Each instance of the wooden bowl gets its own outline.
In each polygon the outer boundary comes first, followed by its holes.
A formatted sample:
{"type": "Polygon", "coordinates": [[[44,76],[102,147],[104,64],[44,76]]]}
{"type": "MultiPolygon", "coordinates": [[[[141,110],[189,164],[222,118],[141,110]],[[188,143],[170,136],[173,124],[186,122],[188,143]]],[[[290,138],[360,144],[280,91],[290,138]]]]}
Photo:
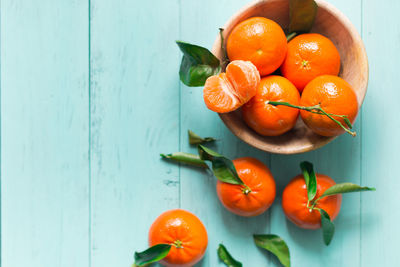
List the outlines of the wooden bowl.
{"type": "MultiPolygon", "coordinates": [[[[319,33],[329,38],[335,44],[339,51],[341,58],[341,69],[339,75],[341,77],[351,84],[357,95],[359,106],[360,108],[366,94],[368,79],[368,62],[366,52],[360,36],[357,31],[348,18],[343,15],[339,10],[330,4],[321,0],[316,0],[319,7],[315,22],[311,32],[319,33]]],[[[250,145],[262,150],[269,152],[283,154],[295,154],[310,151],[321,147],[333,140],[336,137],[325,137],[317,135],[307,128],[300,118],[294,128],[290,131],[280,136],[274,137],[267,137],[259,135],[253,130],[247,126],[241,116],[240,109],[233,112],[219,115],[227,127],[239,138],[250,145]]],[[[288,28],[289,18],[289,7],[288,0],[265,0],[251,3],[244,7],[227,22],[224,27],[224,41],[235,26],[242,21],[251,17],[260,16],[271,19],[281,25],[283,29],[288,28]]],[[[221,40],[219,35],[213,45],[213,52],[217,57],[221,59],[221,40]]]]}

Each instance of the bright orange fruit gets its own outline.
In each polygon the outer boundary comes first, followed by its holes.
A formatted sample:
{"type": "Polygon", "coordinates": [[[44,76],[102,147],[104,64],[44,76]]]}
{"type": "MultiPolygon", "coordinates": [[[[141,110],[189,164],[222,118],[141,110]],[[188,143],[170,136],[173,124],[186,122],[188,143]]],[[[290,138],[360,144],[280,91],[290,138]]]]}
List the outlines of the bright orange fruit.
{"type": "Polygon", "coordinates": [[[285,58],[287,49],[287,41],[283,30],[277,23],[269,19],[262,17],[254,17],[243,21],[234,27],[227,39],[227,53],[230,60],[244,60],[251,61],[257,68],[262,76],[270,74],[279,68],[285,58]]]}
{"type": "Polygon", "coordinates": [[[263,213],[271,206],[275,198],[276,192],[275,182],[271,173],[267,166],[255,158],[245,157],[233,160],[233,163],[241,180],[249,187],[247,188],[241,185],[235,185],[226,183],[219,181],[217,183],[217,193],[220,200],[226,209],[240,216],[255,216],[263,213]]]}
{"type": "Polygon", "coordinates": [[[281,67],[282,75],[291,81],[297,88],[301,93],[305,86],[312,80],[318,76],[327,74],[330,75],[338,75],[340,68],[340,55],[337,49],[331,40],[319,34],[313,33],[306,34],[302,34],[291,40],[288,44],[288,48],[286,57],[281,67]]]}
{"type": "MultiPolygon", "coordinates": [[[[330,75],[323,75],[316,78],[307,84],[302,94],[300,102],[301,106],[309,106],[320,105],[325,112],[338,115],[346,115],[351,123],[355,121],[358,111],[358,103],[356,95],[351,86],[346,81],[339,77],[330,75]]],[[[326,116],[313,113],[302,110],[300,112],[302,120],[311,130],[320,135],[325,136],[336,136],[344,133],[344,130],[336,123],[326,116]]],[[[346,125],[343,118],[332,116],[344,125],[346,125]]]]}
{"type": "Polygon", "coordinates": [[[254,65],[250,61],[235,60],[228,64],[226,69],[226,73],[222,73],[209,77],[206,81],[203,92],[204,101],[207,107],[214,112],[223,113],[234,111],[248,101],[254,96],[260,80],[260,76],[258,71],[254,65]]]}
{"type": "MultiPolygon", "coordinates": [[[[299,227],[307,229],[317,229],[321,227],[319,210],[310,210],[307,207],[308,200],[307,189],[303,175],[298,175],[291,181],[289,183],[285,188],[282,195],[282,208],[287,218],[299,227]]],[[[335,219],[339,213],[342,199],[342,194],[325,197],[319,200],[318,201],[315,207],[323,209],[329,214],[331,220],[335,219]]],[[[317,192],[314,199],[319,198],[327,189],[335,184],[334,180],[327,176],[322,174],[316,174],[317,182],[317,192]]]]}
{"type": "Polygon", "coordinates": [[[284,77],[271,75],[263,78],[260,83],[255,96],[247,103],[242,108],[242,112],[243,118],[247,125],[261,135],[268,136],[275,136],[283,134],[293,128],[296,123],[298,117],[299,111],[296,109],[284,106],[274,106],[268,103],[270,101],[288,102],[293,105],[299,105],[300,101],[300,96],[298,91],[292,83],[284,77]]]}
{"type": "Polygon", "coordinates": [[[164,259],[160,261],[163,265],[170,267],[189,267],[194,265],[201,260],[206,250],[208,242],[207,232],[202,222],[193,214],[187,211],[180,209],[176,209],[162,213],[153,223],[149,232],[149,245],[153,246],[157,244],[171,244],[172,246],[168,254],[164,259]]]}

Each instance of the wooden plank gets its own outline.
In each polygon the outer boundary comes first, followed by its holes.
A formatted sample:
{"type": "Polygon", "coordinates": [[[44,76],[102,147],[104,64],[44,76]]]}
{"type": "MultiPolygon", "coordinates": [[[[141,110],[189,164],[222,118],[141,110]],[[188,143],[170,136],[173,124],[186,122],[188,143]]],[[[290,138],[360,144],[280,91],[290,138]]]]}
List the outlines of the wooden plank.
{"type": "MultiPolygon", "coordinates": [[[[216,251],[219,243],[224,243],[232,254],[247,266],[269,266],[266,257],[253,244],[252,233],[269,233],[269,212],[254,218],[246,218],[234,215],[226,210],[220,203],[217,197],[215,189],[215,178],[203,172],[181,167],[181,207],[195,213],[206,225],[209,237],[209,247],[206,255],[200,266],[217,266],[219,262],[216,251]]],[[[196,153],[196,149],[189,147],[187,137],[187,130],[191,129],[203,136],[213,136],[220,140],[212,148],[233,159],[238,157],[249,156],[255,157],[267,164],[270,156],[253,148],[244,143],[231,134],[221,121],[216,113],[210,111],[205,107],[202,96],[202,88],[188,88],[182,84],[181,95],[181,146],[184,151],[190,151],[196,153]]],[[[223,26],[226,20],[247,2],[230,0],[216,1],[209,0],[205,1],[181,1],[181,40],[201,45],[210,49],[218,33],[218,28],[223,26]]]]}
{"type": "Polygon", "coordinates": [[[368,54],[370,70],[369,87],[363,110],[362,125],[363,134],[362,139],[362,183],[377,187],[374,193],[362,195],[361,202],[362,212],[361,229],[361,260],[362,266],[400,266],[400,254],[398,253],[396,241],[400,238],[400,233],[397,222],[400,217],[398,206],[399,195],[397,190],[399,171],[398,155],[400,128],[400,119],[397,112],[398,102],[400,95],[397,80],[398,75],[397,66],[400,59],[399,51],[399,41],[400,29],[398,19],[399,1],[390,1],[383,4],[376,1],[363,0],[363,9],[362,31],[368,54]]]}
{"type": "MultiPolygon", "coordinates": [[[[322,241],[322,234],[320,230],[314,231],[301,229],[285,219],[280,202],[273,206],[271,218],[271,232],[281,235],[287,242],[290,248],[293,266],[360,266],[360,197],[359,193],[344,195],[340,213],[335,222],[336,230],[334,238],[329,247],[325,247],[322,241]]],[[[361,141],[363,133],[360,126],[361,119],[359,117],[354,129],[359,133],[356,139],[348,135],[343,135],[319,150],[303,154],[287,156],[283,155],[272,155],[272,170],[278,181],[279,201],[282,192],[287,183],[295,176],[301,172],[299,166],[300,162],[306,160],[310,161],[314,164],[316,171],[330,176],[337,182],[346,182],[360,183],[360,171],[361,141]]],[[[353,23],[357,29],[361,30],[361,1],[333,0],[329,2],[341,10],[353,23]]]]}
{"type": "Polygon", "coordinates": [[[88,128],[88,6],[86,1],[71,1],[51,0],[35,1],[1,0],[1,151],[2,159],[1,212],[1,228],[2,266],[30,266],[34,267],[73,266],[88,266],[89,261],[88,172],[88,128]]]}
{"type": "Polygon", "coordinates": [[[133,260],[133,251],[147,248],[147,233],[152,222],[162,211],[179,207],[179,166],[160,160],[159,154],[179,151],[179,82],[177,72],[181,58],[174,42],[179,35],[179,8],[177,0],[171,1],[91,0],[91,148],[92,206],[92,266],[130,266],[133,260]]]}

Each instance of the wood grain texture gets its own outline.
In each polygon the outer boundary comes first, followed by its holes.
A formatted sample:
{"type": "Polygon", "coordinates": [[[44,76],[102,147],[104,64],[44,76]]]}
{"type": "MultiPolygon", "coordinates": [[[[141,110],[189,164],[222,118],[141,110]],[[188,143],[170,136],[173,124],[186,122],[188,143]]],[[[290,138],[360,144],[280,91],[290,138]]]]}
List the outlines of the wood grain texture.
{"type": "MultiPolygon", "coordinates": [[[[209,246],[204,260],[196,266],[224,266],[219,262],[216,251],[219,243],[224,243],[237,259],[242,261],[247,266],[264,266],[268,264],[265,257],[253,244],[252,233],[265,233],[269,231],[269,211],[255,218],[244,218],[232,214],[223,208],[218,199],[215,187],[216,180],[213,176],[204,172],[181,167],[181,207],[196,213],[205,224],[209,235],[209,246]]],[[[187,137],[187,129],[190,129],[203,136],[213,136],[219,140],[211,147],[232,159],[240,157],[249,156],[255,157],[268,165],[269,155],[261,151],[254,149],[233,136],[220,120],[217,114],[207,109],[202,99],[202,88],[191,88],[181,85],[181,146],[183,151],[196,152],[195,148],[189,147],[187,137]]],[[[180,39],[210,48],[218,30],[230,16],[234,12],[243,5],[243,1],[237,0],[230,0],[216,1],[209,0],[205,1],[181,1],[181,21],[182,29],[180,39]]]]}
{"type": "Polygon", "coordinates": [[[1,0],[1,9],[1,166],[1,243],[2,253],[1,266],[30,266],[34,267],[73,266],[89,266],[89,240],[88,223],[89,219],[88,170],[88,134],[89,130],[88,117],[88,37],[87,2],[54,0],[32,1],[1,0]]]}
{"type": "Polygon", "coordinates": [[[343,135],[319,150],[299,155],[275,155],[256,150],[238,139],[227,129],[217,115],[206,108],[202,99],[202,88],[189,88],[179,83],[178,72],[181,55],[174,41],[178,39],[211,48],[219,28],[238,10],[251,1],[233,0],[162,0],[150,1],[128,0],[38,1],[0,0],[1,158],[1,266],[6,267],[89,267],[130,266],[133,260],[133,251],[146,248],[148,230],[152,221],[163,211],[180,207],[195,213],[204,223],[209,233],[209,245],[205,258],[196,267],[224,266],[217,258],[216,248],[221,241],[244,266],[280,266],[274,257],[256,248],[250,236],[254,233],[273,233],[282,236],[289,244],[293,267],[380,266],[396,266],[400,264],[396,241],[400,236],[396,223],[399,218],[397,184],[399,170],[396,154],[400,144],[396,137],[400,131],[396,102],[400,96],[396,84],[400,28],[396,13],[400,6],[398,2],[390,0],[383,4],[373,0],[334,0],[328,1],[341,10],[362,34],[370,61],[370,84],[363,108],[355,127],[359,135],[355,138],[343,135]],[[195,148],[188,145],[188,128],[203,136],[213,136],[220,140],[210,146],[232,158],[251,156],[258,158],[270,167],[277,182],[276,202],[268,212],[256,218],[242,218],[231,214],[222,207],[215,193],[215,178],[203,171],[166,162],[160,159],[159,154],[178,151],[195,152],[195,148]],[[292,177],[300,172],[299,163],[304,160],[312,161],[319,172],[329,175],[338,182],[346,181],[376,187],[378,191],[343,195],[342,211],[335,221],[336,234],[329,248],[323,245],[321,232],[299,229],[285,219],[280,202],[282,190],[292,177]]]}
{"type": "Polygon", "coordinates": [[[179,52],[174,43],[179,33],[179,7],[177,1],[91,0],[91,133],[92,229],[92,246],[91,250],[92,266],[131,266],[134,250],[144,250],[147,246],[147,233],[151,223],[161,212],[179,206],[179,167],[160,160],[160,153],[179,151],[179,82],[177,72],[180,61],[179,52]]]}
{"type": "Polygon", "coordinates": [[[377,190],[373,195],[362,195],[361,239],[361,266],[400,266],[400,255],[397,250],[396,242],[400,237],[397,221],[400,217],[400,211],[397,207],[399,199],[399,195],[397,191],[400,166],[399,168],[398,151],[400,147],[400,140],[396,137],[400,136],[400,118],[397,111],[400,94],[398,83],[398,72],[395,67],[400,60],[399,47],[400,26],[397,12],[400,8],[400,1],[394,1],[386,5],[380,5],[377,1],[363,0],[362,16],[363,36],[369,57],[371,74],[370,76],[369,91],[366,97],[362,115],[362,163],[361,174],[363,183],[375,185],[377,190]]]}
{"type": "MultiPolygon", "coordinates": [[[[273,206],[271,228],[271,232],[282,235],[289,244],[291,250],[293,266],[350,266],[361,266],[360,258],[361,236],[360,225],[361,221],[360,206],[360,193],[344,195],[340,214],[335,221],[336,231],[332,242],[328,248],[323,244],[321,231],[304,230],[295,226],[284,218],[280,202],[273,206]]],[[[361,120],[359,116],[354,129],[359,133],[356,138],[346,135],[342,135],[321,149],[303,154],[297,155],[272,155],[272,171],[279,182],[278,192],[282,192],[286,184],[296,175],[300,173],[299,163],[304,160],[314,163],[316,171],[330,176],[337,182],[351,182],[361,184],[361,176],[360,172],[361,142],[363,133],[360,128],[361,120]]],[[[352,1],[339,0],[331,2],[350,18],[356,28],[361,32],[361,1],[352,1]]]]}

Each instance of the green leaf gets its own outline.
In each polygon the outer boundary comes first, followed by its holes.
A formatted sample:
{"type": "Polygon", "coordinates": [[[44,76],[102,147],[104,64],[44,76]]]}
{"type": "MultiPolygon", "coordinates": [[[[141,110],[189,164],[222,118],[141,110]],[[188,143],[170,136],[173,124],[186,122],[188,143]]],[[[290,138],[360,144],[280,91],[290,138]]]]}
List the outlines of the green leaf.
{"type": "Polygon", "coordinates": [[[226,266],[231,267],[242,267],[242,263],[235,260],[227,250],[225,246],[223,244],[219,244],[219,246],[217,252],[220,259],[226,266]]]}
{"type": "Polygon", "coordinates": [[[201,160],[210,161],[212,164],[212,170],[217,179],[223,182],[231,184],[245,185],[239,177],[232,161],[227,158],[208,148],[199,144],[198,149],[199,155],[201,160]]]}
{"type": "Polygon", "coordinates": [[[347,117],[342,118],[344,119],[344,121],[349,128],[350,129],[354,128],[353,127],[350,121],[347,117]]]}
{"type": "Polygon", "coordinates": [[[276,235],[270,234],[266,234],[268,235],[253,235],[254,240],[255,244],[259,247],[267,250],[272,253],[278,258],[282,265],[286,267],[290,267],[290,254],[289,249],[287,245],[283,239],[276,235]]]}
{"type": "Polygon", "coordinates": [[[300,165],[305,181],[307,188],[308,200],[311,201],[313,200],[316,194],[317,190],[317,185],[316,176],[313,168],[313,164],[309,162],[305,161],[300,164],[300,165]]]}
{"type": "Polygon", "coordinates": [[[193,132],[194,131],[188,130],[189,142],[190,145],[195,145],[204,143],[213,142],[217,140],[211,137],[207,137],[203,138],[193,132]]]}
{"type": "Polygon", "coordinates": [[[332,195],[339,194],[354,192],[369,191],[374,191],[377,189],[368,187],[362,187],[358,185],[351,183],[339,183],[341,184],[336,184],[327,189],[321,196],[320,198],[332,195]]]}
{"type": "Polygon", "coordinates": [[[174,152],[176,153],[166,154],[160,154],[161,157],[165,159],[169,159],[177,162],[186,164],[199,167],[208,168],[207,164],[197,155],[183,152],[174,152]]]}
{"type": "Polygon", "coordinates": [[[175,41],[184,55],[182,59],[179,73],[181,81],[188,86],[204,86],[206,79],[211,76],[218,74],[221,70],[220,63],[219,59],[214,56],[209,50],[200,46],[195,45],[179,41],[175,41]]]}
{"type": "Polygon", "coordinates": [[[323,234],[323,238],[325,245],[329,245],[333,237],[335,230],[335,228],[333,222],[332,222],[328,213],[322,209],[319,209],[319,211],[321,215],[321,223],[323,234]]]}
{"type": "Polygon", "coordinates": [[[143,266],[143,265],[156,262],[162,259],[167,256],[171,248],[171,245],[167,244],[158,244],[153,246],[142,252],[135,252],[134,256],[135,260],[135,265],[139,266],[143,266]]]}
{"type": "Polygon", "coordinates": [[[309,32],[313,26],[316,15],[317,14],[318,6],[314,0],[290,0],[289,5],[289,15],[290,19],[289,28],[289,34],[294,32],[298,33],[309,32]]]}

